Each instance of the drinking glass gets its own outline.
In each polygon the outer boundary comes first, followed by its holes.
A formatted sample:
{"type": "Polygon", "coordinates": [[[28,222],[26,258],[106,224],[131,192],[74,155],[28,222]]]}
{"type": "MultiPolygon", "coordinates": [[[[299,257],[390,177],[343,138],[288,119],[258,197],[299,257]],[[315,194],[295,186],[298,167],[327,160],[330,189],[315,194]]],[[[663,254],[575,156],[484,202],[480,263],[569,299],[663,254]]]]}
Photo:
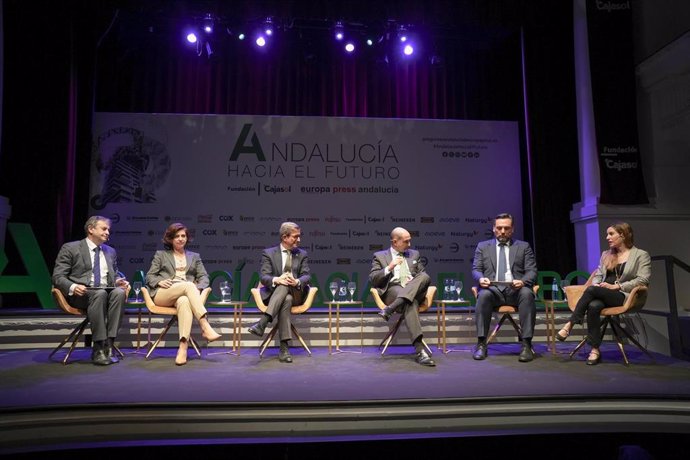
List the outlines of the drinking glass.
{"type": "Polygon", "coordinates": [[[227,281],[222,281],[219,285],[221,293],[221,301],[224,302],[230,302],[231,300],[232,288],[229,282],[227,281]]]}
{"type": "Polygon", "coordinates": [[[461,296],[461,292],[463,287],[463,284],[461,280],[456,280],[454,284],[454,287],[456,295],[456,300],[462,300],[461,296]]]}
{"type": "Polygon", "coordinates": [[[335,301],[336,299],[336,294],[338,290],[338,283],[335,281],[334,281],[330,283],[329,288],[332,295],[332,300],[335,301]]]}
{"type": "Polygon", "coordinates": [[[132,284],[133,289],[135,293],[135,302],[140,302],[139,295],[140,292],[142,287],[142,282],[137,281],[132,284]]]}
{"type": "Polygon", "coordinates": [[[352,282],[348,282],[347,287],[348,290],[350,294],[350,301],[354,301],[354,293],[356,289],[356,283],[351,281],[352,282]]]}

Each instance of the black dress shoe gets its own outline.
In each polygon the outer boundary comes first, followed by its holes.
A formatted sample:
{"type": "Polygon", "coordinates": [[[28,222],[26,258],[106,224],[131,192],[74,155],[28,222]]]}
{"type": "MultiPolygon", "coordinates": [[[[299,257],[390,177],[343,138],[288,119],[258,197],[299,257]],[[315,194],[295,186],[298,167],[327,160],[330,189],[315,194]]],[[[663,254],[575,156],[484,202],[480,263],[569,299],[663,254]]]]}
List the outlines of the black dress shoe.
{"type": "Polygon", "coordinates": [[[265,329],[266,326],[260,321],[259,321],[248,328],[249,333],[250,333],[256,336],[261,337],[263,336],[265,329]]]}
{"type": "Polygon", "coordinates": [[[522,362],[529,362],[533,360],[534,358],[534,354],[532,350],[532,348],[530,344],[523,343],[521,351],[519,357],[519,361],[522,362]]]}
{"type": "Polygon", "coordinates": [[[484,342],[482,342],[477,344],[473,353],[473,359],[478,360],[482,360],[486,359],[487,355],[487,344],[484,342]]]}
{"type": "Polygon", "coordinates": [[[290,363],[294,362],[293,361],[292,357],[288,349],[281,349],[279,355],[279,362],[290,363]]]}
{"type": "Polygon", "coordinates": [[[392,315],[392,311],[391,313],[387,308],[384,308],[384,309],[378,312],[377,314],[382,317],[385,321],[388,321],[392,315]]]}
{"type": "Polygon", "coordinates": [[[114,363],[118,363],[120,360],[118,357],[113,354],[113,347],[111,346],[105,346],[103,350],[104,353],[107,359],[109,359],[114,365],[114,363]]]}
{"type": "Polygon", "coordinates": [[[560,331],[556,333],[556,339],[560,341],[565,341],[568,337],[570,333],[570,332],[563,329],[560,330],[560,331]],[[561,335],[560,332],[565,332],[565,335],[561,335]]]}
{"type": "Polygon", "coordinates": [[[427,353],[427,352],[423,350],[418,353],[417,354],[415,360],[418,364],[425,366],[431,367],[435,367],[436,365],[435,363],[427,353]]]}
{"type": "Polygon", "coordinates": [[[112,361],[106,357],[105,352],[103,349],[96,351],[92,352],[92,355],[91,359],[93,364],[101,366],[106,366],[112,364],[112,361]]]}

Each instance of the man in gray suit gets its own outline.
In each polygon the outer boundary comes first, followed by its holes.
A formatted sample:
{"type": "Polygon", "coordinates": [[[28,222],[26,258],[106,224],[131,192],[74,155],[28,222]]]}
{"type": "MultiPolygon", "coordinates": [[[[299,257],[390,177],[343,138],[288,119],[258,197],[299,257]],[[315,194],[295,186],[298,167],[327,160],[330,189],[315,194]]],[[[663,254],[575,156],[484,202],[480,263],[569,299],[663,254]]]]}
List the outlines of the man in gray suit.
{"type": "Polygon", "coordinates": [[[473,264],[473,279],[479,283],[479,290],[476,307],[476,325],[478,342],[473,355],[474,360],[484,360],[487,355],[487,345],[486,340],[494,307],[502,305],[517,306],[522,334],[522,346],[519,358],[519,362],[528,362],[534,359],[531,343],[535,324],[536,314],[535,296],[532,289],[537,279],[537,268],[533,251],[527,242],[513,239],[513,215],[503,213],[496,216],[493,228],[495,239],[480,242],[476,248],[473,264]]]}
{"type": "Polygon", "coordinates": [[[391,248],[374,253],[369,278],[371,286],[376,289],[387,307],[379,313],[387,322],[393,313],[400,312],[404,315],[406,325],[416,351],[416,362],[422,365],[433,367],[435,363],[424,349],[422,341],[423,335],[418,312],[419,304],[424,301],[430,282],[430,277],[426,272],[418,251],[410,249],[411,241],[411,234],[400,226],[391,231],[391,248]]]}
{"type": "Polygon", "coordinates": [[[279,230],[281,243],[277,246],[263,250],[260,270],[261,296],[264,303],[268,302],[266,311],[259,321],[247,329],[252,334],[262,338],[266,326],[277,317],[278,321],[280,345],[279,361],[289,363],[293,362],[289,349],[289,342],[292,338],[290,315],[292,306],[301,304],[309,289],[309,282],[311,277],[307,259],[307,251],[298,248],[301,238],[301,229],[297,224],[290,222],[283,222],[279,230]]]}
{"type": "Polygon", "coordinates": [[[120,326],[126,296],[127,280],[118,277],[116,251],[104,243],[108,241],[111,221],[103,216],[91,216],[85,224],[86,239],[67,243],[62,246],[57,256],[52,278],[53,285],[62,291],[72,306],[85,311],[90,323],[93,341],[91,361],[97,365],[108,365],[118,361],[111,351],[120,326]]]}

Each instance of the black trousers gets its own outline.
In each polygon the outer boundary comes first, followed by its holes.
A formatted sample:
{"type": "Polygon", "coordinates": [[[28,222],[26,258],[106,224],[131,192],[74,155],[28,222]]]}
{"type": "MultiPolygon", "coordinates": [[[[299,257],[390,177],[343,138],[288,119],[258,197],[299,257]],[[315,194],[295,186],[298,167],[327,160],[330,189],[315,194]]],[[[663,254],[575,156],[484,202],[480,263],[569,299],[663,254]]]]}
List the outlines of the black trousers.
{"type": "Polygon", "coordinates": [[[601,319],[600,314],[601,310],[607,307],[614,307],[623,305],[625,301],[625,297],[622,292],[598,286],[589,286],[585,290],[570,318],[570,322],[574,324],[582,324],[585,314],[587,315],[587,343],[595,348],[599,347],[603,338],[601,334],[601,319]]]}

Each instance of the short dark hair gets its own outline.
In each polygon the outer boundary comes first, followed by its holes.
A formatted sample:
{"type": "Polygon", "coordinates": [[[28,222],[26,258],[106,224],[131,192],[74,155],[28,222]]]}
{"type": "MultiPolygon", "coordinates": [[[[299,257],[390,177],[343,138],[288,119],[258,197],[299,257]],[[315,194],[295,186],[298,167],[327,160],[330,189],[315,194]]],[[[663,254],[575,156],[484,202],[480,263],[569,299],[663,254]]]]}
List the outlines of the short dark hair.
{"type": "Polygon", "coordinates": [[[176,234],[181,230],[184,230],[187,235],[187,242],[189,243],[191,240],[189,229],[183,224],[178,222],[169,225],[166,230],[162,239],[164,247],[168,250],[172,249],[173,245],[172,244],[176,234]]]}
{"type": "Polygon", "coordinates": [[[514,222],[514,220],[512,215],[508,213],[501,213],[495,216],[494,223],[495,226],[495,222],[500,219],[510,219],[511,221],[511,226],[514,222]]]}

